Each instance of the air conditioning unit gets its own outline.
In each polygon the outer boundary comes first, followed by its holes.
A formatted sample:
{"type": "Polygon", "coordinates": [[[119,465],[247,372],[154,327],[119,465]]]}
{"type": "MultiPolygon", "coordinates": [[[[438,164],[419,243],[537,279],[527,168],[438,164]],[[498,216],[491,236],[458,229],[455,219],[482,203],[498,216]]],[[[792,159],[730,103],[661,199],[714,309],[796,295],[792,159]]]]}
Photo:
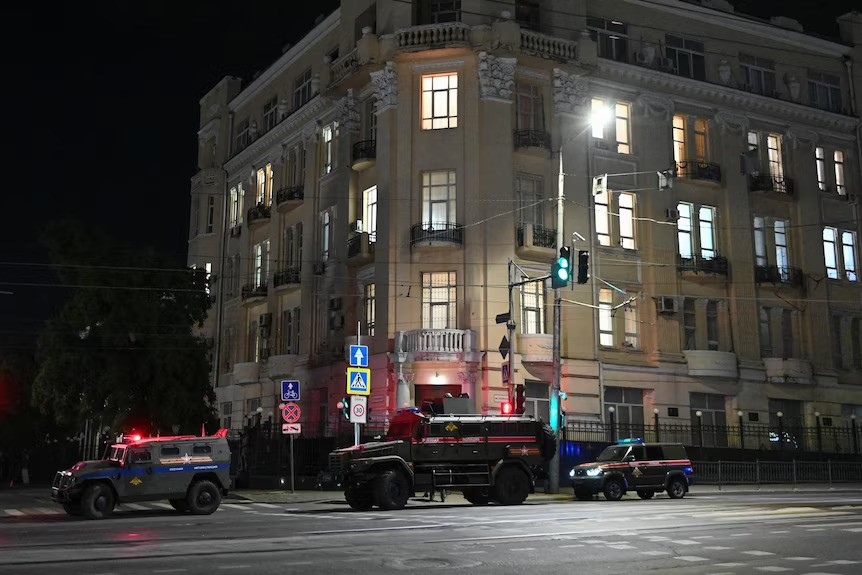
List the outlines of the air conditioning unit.
{"type": "Polygon", "coordinates": [[[678,221],[680,216],[678,210],[674,209],[667,209],[666,212],[666,217],[667,221],[678,221]]]}
{"type": "Polygon", "coordinates": [[[353,224],[351,231],[355,233],[359,234],[363,233],[363,224],[362,220],[356,220],[353,224]]]}
{"type": "Polygon", "coordinates": [[[259,316],[258,325],[261,327],[270,326],[272,321],[272,313],[264,313],[259,316]]]}
{"type": "Polygon", "coordinates": [[[676,299],[672,297],[668,296],[663,296],[656,299],[657,308],[657,312],[661,314],[671,314],[676,313],[676,299]]]}
{"type": "Polygon", "coordinates": [[[313,274],[316,275],[321,275],[325,273],[326,266],[324,262],[317,262],[313,263],[313,274]]]}

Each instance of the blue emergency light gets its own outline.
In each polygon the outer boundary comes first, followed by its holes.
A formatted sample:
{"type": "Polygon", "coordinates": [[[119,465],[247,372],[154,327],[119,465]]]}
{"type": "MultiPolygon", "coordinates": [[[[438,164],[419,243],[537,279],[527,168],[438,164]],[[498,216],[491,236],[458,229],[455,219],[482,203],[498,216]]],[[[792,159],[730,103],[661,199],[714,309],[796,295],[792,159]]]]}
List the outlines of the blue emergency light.
{"type": "Polygon", "coordinates": [[[643,438],[625,438],[627,439],[622,439],[617,442],[620,444],[643,444],[644,442],[643,438]]]}

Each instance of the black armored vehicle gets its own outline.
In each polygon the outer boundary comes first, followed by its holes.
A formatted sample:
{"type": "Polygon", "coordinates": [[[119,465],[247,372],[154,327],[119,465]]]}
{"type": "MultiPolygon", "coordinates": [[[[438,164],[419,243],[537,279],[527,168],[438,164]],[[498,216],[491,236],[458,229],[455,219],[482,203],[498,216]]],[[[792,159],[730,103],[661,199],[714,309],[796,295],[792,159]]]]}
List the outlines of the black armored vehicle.
{"type": "Polygon", "coordinates": [[[468,501],[476,505],[494,502],[506,505],[521,504],[534,489],[535,478],[544,464],[552,458],[557,448],[556,440],[549,426],[528,416],[445,415],[427,416],[412,408],[400,412],[391,420],[388,434],[380,441],[367,443],[334,451],[329,456],[330,471],[342,480],[348,505],[357,510],[369,510],[375,505],[383,509],[401,509],[415,492],[438,490],[461,490],[468,501]]]}

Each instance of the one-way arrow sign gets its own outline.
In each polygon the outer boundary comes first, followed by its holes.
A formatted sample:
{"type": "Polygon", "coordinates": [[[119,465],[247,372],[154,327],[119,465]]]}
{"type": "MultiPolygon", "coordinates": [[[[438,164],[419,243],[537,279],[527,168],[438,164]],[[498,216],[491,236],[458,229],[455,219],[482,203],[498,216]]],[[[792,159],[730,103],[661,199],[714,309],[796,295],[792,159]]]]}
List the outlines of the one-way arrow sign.
{"type": "Polygon", "coordinates": [[[510,349],[510,343],[507,337],[504,335],[502,339],[499,347],[499,351],[504,361],[507,357],[510,349]]]}
{"type": "Polygon", "coordinates": [[[368,367],[368,347],[364,345],[351,345],[350,348],[349,357],[350,365],[356,367],[368,367]]]}

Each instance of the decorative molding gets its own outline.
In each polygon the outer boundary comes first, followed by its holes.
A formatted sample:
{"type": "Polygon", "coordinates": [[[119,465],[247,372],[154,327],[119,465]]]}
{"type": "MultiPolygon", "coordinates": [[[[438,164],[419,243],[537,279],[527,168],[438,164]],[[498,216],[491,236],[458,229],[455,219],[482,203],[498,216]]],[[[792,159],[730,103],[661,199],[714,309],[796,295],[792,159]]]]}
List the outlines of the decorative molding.
{"type": "Polygon", "coordinates": [[[531,69],[521,67],[517,67],[515,71],[515,78],[527,78],[533,80],[538,80],[546,82],[550,80],[550,75],[546,73],[531,69]]]}
{"type": "Polygon", "coordinates": [[[319,124],[315,121],[313,122],[308,122],[302,129],[302,139],[303,143],[316,142],[319,132],[319,124]]]}
{"type": "Polygon", "coordinates": [[[589,101],[589,81],[585,78],[565,71],[558,68],[554,68],[553,86],[554,110],[556,114],[565,114],[582,113],[586,111],[589,101]]]}
{"type": "Polygon", "coordinates": [[[415,71],[443,69],[450,69],[463,67],[465,63],[464,59],[454,61],[422,63],[413,64],[411,68],[415,71]]]}
{"type": "Polygon", "coordinates": [[[640,114],[650,118],[655,118],[668,121],[672,118],[674,111],[674,103],[672,99],[659,95],[648,93],[640,93],[634,101],[634,108],[640,114]]]}
{"type": "Polygon", "coordinates": [[[747,131],[750,123],[749,118],[745,116],[732,113],[728,111],[720,111],[715,114],[714,119],[719,126],[723,134],[729,131],[732,133],[743,133],[747,131]]]}
{"type": "Polygon", "coordinates": [[[786,136],[792,143],[792,149],[797,149],[800,143],[812,149],[813,149],[819,139],[819,135],[815,131],[799,128],[791,128],[786,131],[786,136]]]}
{"type": "Polygon", "coordinates": [[[514,77],[516,58],[503,58],[491,55],[485,52],[478,52],[478,76],[481,99],[510,102],[514,86],[514,77]]]}
{"type": "Polygon", "coordinates": [[[601,59],[598,63],[598,75],[632,86],[639,86],[674,94],[675,99],[692,98],[704,103],[710,102],[716,107],[744,110],[748,115],[759,114],[782,118],[787,121],[799,122],[851,134],[859,123],[859,119],[787,101],[747,92],[733,88],[678,76],[637,66],[601,59]]]}
{"type": "Polygon", "coordinates": [[[374,88],[374,95],[377,101],[376,112],[378,114],[389,109],[397,106],[398,95],[397,88],[397,75],[394,62],[389,61],[382,70],[370,72],[371,81],[374,88]]]}
{"type": "Polygon", "coordinates": [[[348,89],[346,96],[340,99],[336,105],[336,114],[339,119],[341,127],[350,133],[358,133],[360,130],[360,114],[357,100],[354,96],[354,89],[348,89]]]}

